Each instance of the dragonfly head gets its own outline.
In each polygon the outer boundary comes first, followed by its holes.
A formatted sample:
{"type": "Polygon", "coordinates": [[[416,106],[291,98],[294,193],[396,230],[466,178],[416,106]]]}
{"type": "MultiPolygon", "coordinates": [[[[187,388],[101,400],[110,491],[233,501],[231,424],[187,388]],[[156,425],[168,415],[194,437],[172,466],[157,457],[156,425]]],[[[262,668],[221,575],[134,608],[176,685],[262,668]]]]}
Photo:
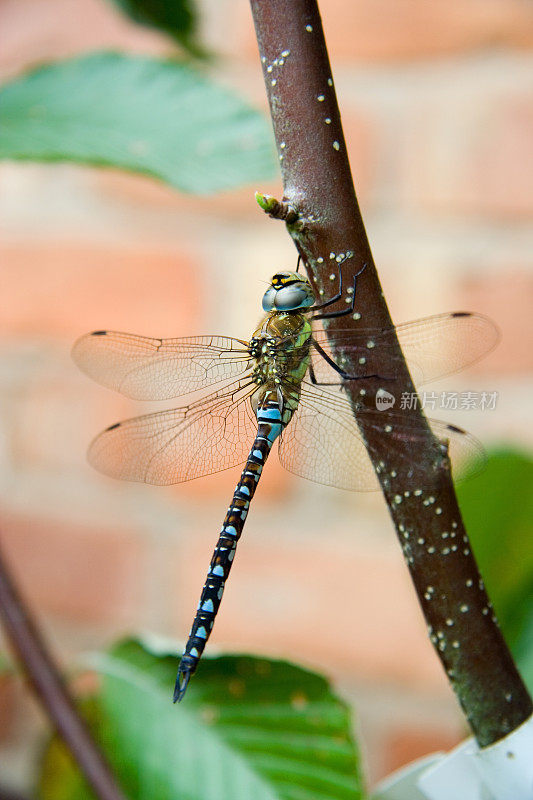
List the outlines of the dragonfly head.
{"type": "Polygon", "coordinates": [[[270,286],[263,296],[262,304],[263,310],[267,312],[276,311],[290,311],[310,308],[314,303],[314,296],[312,288],[308,280],[298,273],[286,271],[288,272],[278,272],[272,277],[270,286]]]}

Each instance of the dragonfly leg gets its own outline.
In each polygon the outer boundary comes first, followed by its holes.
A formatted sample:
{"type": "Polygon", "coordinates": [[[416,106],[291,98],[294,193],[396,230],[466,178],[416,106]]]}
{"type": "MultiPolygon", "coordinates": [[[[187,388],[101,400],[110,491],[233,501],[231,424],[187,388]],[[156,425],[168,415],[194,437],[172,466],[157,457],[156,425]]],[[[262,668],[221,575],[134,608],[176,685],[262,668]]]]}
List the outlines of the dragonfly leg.
{"type": "MultiPolygon", "coordinates": [[[[337,302],[341,299],[342,295],[343,278],[341,269],[339,266],[339,290],[333,297],[326,301],[320,304],[316,304],[311,307],[308,311],[315,311],[323,309],[337,302]]],[[[319,318],[321,317],[313,317],[313,319],[319,318]]]]}
{"type": "MultiPolygon", "coordinates": [[[[322,314],[317,314],[312,317],[313,320],[328,319],[344,316],[353,312],[355,305],[355,300],[357,283],[357,279],[367,267],[367,263],[365,263],[359,271],[354,275],[351,299],[347,308],[336,312],[329,312],[322,314]]],[[[332,298],[319,305],[315,305],[308,310],[313,311],[321,310],[339,301],[342,296],[342,287],[343,285],[342,270],[339,265],[339,292],[332,298]]]]}
{"type": "MultiPolygon", "coordinates": [[[[374,378],[385,380],[393,380],[393,378],[389,378],[376,373],[352,376],[339,366],[316,341],[311,342],[315,348],[330,366],[339,374],[343,381],[350,381],[374,378]]],[[[316,376],[311,362],[309,370],[311,381],[314,385],[339,385],[339,382],[320,382],[316,380],[316,376]]]]}

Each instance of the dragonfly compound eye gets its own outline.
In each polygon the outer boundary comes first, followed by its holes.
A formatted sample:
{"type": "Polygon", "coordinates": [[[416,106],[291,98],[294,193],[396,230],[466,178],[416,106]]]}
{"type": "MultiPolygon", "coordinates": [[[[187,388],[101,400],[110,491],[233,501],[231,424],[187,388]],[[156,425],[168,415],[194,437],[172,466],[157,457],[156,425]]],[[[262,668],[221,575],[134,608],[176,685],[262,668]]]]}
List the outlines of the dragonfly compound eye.
{"type": "Polygon", "coordinates": [[[277,310],[284,311],[295,310],[301,308],[308,308],[313,304],[314,300],[310,287],[303,283],[298,283],[281,288],[277,291],[275,299],[275,306],[277,310]]]}
{"type": "Polygon", "coordinates": [[[273,310],[275,306],[276,290],[271,286],[265,293],[262,300],[262,307],[265,312],[269,312],[273,310]]]}

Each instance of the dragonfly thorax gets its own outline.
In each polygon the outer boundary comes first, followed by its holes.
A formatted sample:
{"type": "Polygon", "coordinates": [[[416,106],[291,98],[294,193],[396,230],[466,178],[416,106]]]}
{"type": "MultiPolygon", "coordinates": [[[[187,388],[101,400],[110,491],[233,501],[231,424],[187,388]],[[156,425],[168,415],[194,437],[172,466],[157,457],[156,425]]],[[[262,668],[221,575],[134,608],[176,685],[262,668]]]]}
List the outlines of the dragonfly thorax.
{"type": "Polygon", "coordinates": [[[311,325],[303,313],[271,312],[264,319],[253,335],[249,344],[249,351],[253,361],[252,378],[258,387],[252,398],[252,406],[255,412],[267,394],[275,390],[282,406],[284,425],[288,422],[293,411],[297,408],[301,384],[308,367],[311,341],[311,325]]]}

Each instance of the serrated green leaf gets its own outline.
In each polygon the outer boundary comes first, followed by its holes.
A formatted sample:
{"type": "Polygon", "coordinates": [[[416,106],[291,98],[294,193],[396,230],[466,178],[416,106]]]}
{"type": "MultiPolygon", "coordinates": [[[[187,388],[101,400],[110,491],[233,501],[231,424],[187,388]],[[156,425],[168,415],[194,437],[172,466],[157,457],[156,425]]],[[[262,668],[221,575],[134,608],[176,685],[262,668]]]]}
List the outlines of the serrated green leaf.
{"type": "Polygon", "coordinates": [[[198,56],[201,50],[196,41],[196,35],[198,24],[198,15],[194,3],[189,0],[110,0],[134,21],[144,26],[154,28],[170,36],[189,52],[193,55],[198,56]]]}
{"type": "Polygon", "coordinates": [[[234,93],[218,86],[188,65],[144,57],[107,53],[99,53],[42,67],[5,86],[0,92],[2,123],[0,130],[0,158],[42,161],[69,161],[82,164],[115,167],[156,177],[185,192],[207,194],[270,178],[274,173],[273,140],[269,122],[234,93]]]}
{"type": "MultiPolygon", "coordinates": [[[[350,715],[345,705],[333,695],[324,677],[284,662],[246,656],[204,657],[183,703],[174,707],[170,699],[178,662],[177,657],[155,655],[139,642],[128,639],[97,659],[103,687],[97,699],[98,719],[93,725],[130,800],[309,800],[359,800],[362,796],[357,755],[350,731],[350,715]]],[[[82,785],[71,763],[57,755],[63,750],[57,743],[48,751],[43,768],[41,786],[43,800],[79,800],[82,785]]]]}

